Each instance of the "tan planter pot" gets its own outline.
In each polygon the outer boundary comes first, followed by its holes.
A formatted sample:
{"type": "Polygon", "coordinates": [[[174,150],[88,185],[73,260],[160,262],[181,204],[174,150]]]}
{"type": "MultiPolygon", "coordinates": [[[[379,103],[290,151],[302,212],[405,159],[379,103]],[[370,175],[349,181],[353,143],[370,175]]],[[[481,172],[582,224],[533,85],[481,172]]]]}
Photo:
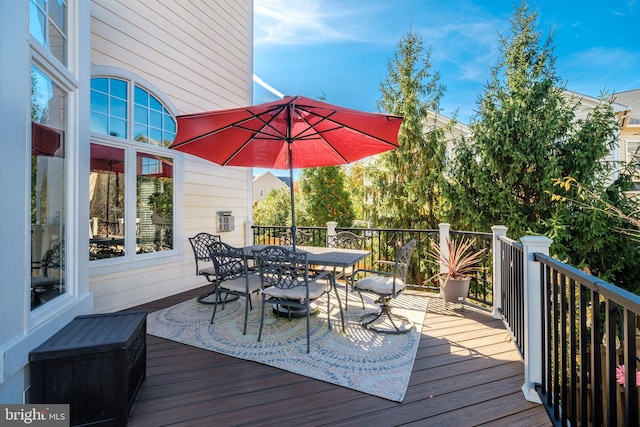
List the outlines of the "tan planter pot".
{"type": "Polygon", "coordinates": [[[446,302],[452,302],[464,304],[466,302],[466,298],[468,294],[470,282],[471,278],[455,279],[448,277],[440,278],[440,283],[441,295],[446,302]]]}

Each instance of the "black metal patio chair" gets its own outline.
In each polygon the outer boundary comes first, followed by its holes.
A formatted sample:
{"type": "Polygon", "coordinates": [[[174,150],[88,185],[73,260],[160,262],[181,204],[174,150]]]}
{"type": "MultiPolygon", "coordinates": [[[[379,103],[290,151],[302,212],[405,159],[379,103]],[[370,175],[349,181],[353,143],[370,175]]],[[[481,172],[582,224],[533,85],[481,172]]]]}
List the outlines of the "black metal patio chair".
{"type": "Polygon", "coordinates": [[[207,298],[215,294],[218,281],[216,280],[214,267],[211,263],[210,246],[215,242],[220,242],[222,238],[218,235],[214,235],[206,232],[201,232],[193,237],[189,237],[189,241],[192,247],[194,255],[196,268],[196,275],[205,277],[214,287],[212,290],[201,295],[197,299],[198,302],[205,304],[215,304],[216,302],[207,298]]]}
{"type": "MultiPolygon", "coordinates": [[[[365,237],[361,236],[349,231],[341,231],[333,235],[329,235],[327,238],[327,246],[344,249],[363,249],[365,241],[365,237]]],[[[343,279],[345,282],[345,310],[348,310],[348,304],[349,284],[355,268],[354,266],[339,269],[334,267],[314,267],[314,270],[330,270],[333,272],[335,279],[343,279]]]]}
{"type": "Polygon", "coordinates": [[[354,280],[353,289],[357,291],[361,297],[363,309],[365,308],[363,293],[370,293],[376,295],[380,304],[380,311],[363,315],[360,320],[363,327],[379,332],[395,334],[407,333],[415,327],[405,318],[392,313],[390,303],[394,299],[406,288],[406,279],[412,254],[417,241],[413,239],[398,250],[394,261],[377,260],[374,266],[378,265],[380,269],[357,269],[351,278],[354,280]],[[363,278],[357,279],[362,274],[363,278]]]}
{"type": "Polygon", "coordinates": [[[261,287],[260,275],[255,271],[249,271],[246,256],[244,252],[241,248],[236,248],[223,242],[214,241],[209,247],[215,275],[215,279],[217,282],[215,289],[216,293],[213,312],[210,323],[213,324],[218,306],[221,302],[223,310],[229,294],[245,298],[245,313],[244,320],[243,335],[246,335],[249,308],[253,309],[251,300],[251,296],[259,291],[261,287]],[[225,294],[225,299],[222,298],[222,294],[225,294]]]}
{"type": "Polygon", "coordinates": [[[282,307],[287,310],[291,321],[291,310],[296,308],[305,310],[307,333],[307,353],[310,353],[310,329],[311,303],[317,300],[324,295],[327,294],[327,328],[332,329],[330,318],[330,293],[333,288],[339,306],[343,333],[345,329],[342,308],[333,277],[330,272],[324,272],[316,276],[310,276],[307,253],[299,251],[295,252],[281,246],[268,246],[254,252],[254,257],[257,263],[261,280],[262,306],[260,327],[257,341],[261,341],[266,305],[272,305],[282,307]]]}

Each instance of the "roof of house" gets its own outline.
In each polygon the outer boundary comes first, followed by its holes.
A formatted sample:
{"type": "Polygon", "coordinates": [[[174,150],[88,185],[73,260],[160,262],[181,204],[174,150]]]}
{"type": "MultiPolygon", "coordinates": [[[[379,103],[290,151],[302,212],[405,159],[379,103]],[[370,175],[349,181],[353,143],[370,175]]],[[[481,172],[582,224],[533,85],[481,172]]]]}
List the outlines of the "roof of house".
{"type": "Polygon", "coordinates": [[[614,102],[622,104],[628,107],[630,116],[629,120],[629,124],[636,125],[640,124],[640,89],[626,91],[612,94],[614,102]]]}

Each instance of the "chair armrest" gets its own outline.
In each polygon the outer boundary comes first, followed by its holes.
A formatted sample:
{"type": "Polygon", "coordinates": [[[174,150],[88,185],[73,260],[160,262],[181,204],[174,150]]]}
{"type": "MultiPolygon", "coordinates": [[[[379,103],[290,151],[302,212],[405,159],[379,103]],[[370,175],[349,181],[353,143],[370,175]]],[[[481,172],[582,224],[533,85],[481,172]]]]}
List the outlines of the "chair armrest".
{"type": "Polygon", "coordinates": [[[321,272],[316,273],[318,274],[310,275],[309,278],[309,282],[313,282],[324,279],[329,279],[327,280],[333,281],[333,276],[332,271],[323,271],[321,272]]]}
{"type": "Polygon", "coordinates": [[[393,261],[379,260],[375,262],[374,265],[380,264],[383,265],[387,265],[394,266],[395,264],[395,262],[393,261]]]}

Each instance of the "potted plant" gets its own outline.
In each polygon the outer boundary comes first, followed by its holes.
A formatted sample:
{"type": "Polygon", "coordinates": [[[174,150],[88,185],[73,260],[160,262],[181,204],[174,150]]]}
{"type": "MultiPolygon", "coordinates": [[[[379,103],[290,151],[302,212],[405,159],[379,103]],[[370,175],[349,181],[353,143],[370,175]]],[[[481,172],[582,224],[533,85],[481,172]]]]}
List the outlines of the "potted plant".
{"type": "Polygon", "coordinates": [[[440,284],[441,294],[445,302],[455,302],[465,304],[469,289],[469,285],[473,275],[481,269],[480,262],[480,256],[486,249],[472,250],[473,241],[466,238],[457,240],[453,240],[447,239],[446,246],[446,251],[439,245],[432,242],[430,251],[428,254],[439,266],[444,267],[442,271],[433,276],[432,279],[438,278],[440,284]]]}

